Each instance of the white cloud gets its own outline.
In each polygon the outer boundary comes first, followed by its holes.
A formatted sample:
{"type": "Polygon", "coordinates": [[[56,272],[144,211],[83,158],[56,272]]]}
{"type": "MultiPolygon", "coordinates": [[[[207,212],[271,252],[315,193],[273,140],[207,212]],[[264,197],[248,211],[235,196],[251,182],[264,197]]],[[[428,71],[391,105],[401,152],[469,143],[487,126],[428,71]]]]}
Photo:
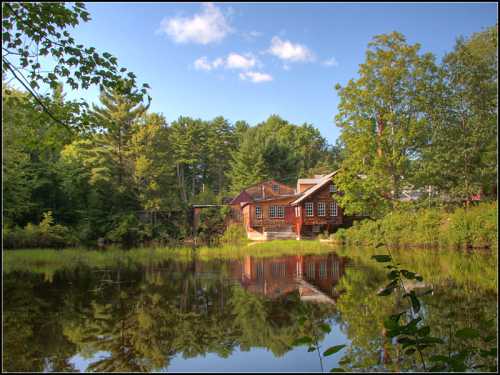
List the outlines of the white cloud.
{"type": "Polygon", "coordinates": [[[323,65],[327,66],[336,67],[339,65],[335,57],[331,57],[330,59],[324,61],[323,64],[323,65]]]}
{"type": "Polygon", "coordinates": [[[240,79],[245,80],[249,79],[250,81],[254,83],[258,83],[271,81],[274,79],[271,75],[264,73],[249,71],[247,72],[243,72],[239,74],[240,79]]]}
{"type": "Polygon", "coordinates": [[[211,43],[220,41],[232,30],[226,18],[218,8],[211,3],[203,3],[203,8],[201,12],[196,14],[191,17],[182,17],[164,18],[161,22],[159,31],[165,33],[178,43],[186,43],[191,42],[205,45],[211,43]]]}
{"type": "Polygon", "coordinates": [[[225,58],[220,57],[213,60],[214,61],[209,61],[206,56],[201,57],[195,60],[194,64],[195,70],[202,70],[209,71],[221,67],[228,69],[236,69],[247,70],[255,66],[260,64],[256,58],[252,55],[248,53],[244,55],[232,52],[225,58]]]}
{"type": "Polygon", "coordinates": [[[218,68],[219,66],[223,66],[224,64],[224,59],[222,58],[218,58],[214,60],[212,64],[213,68],[218,68]]]}
{"type": "Polygon", "coordinates": [[[194,62],[194,66],[196,70],[202,70],[209,71],[213,69],[213,64],[208,61],[207,57],[203,56],[204,57],[199,58],[194,62]]]}
{"type": "Polygon", "coordinates": [[[236,53],[230,53],[227,58],[226,61],[226,67],[230,69],[248,69],[254,67],[256,64],[256,59],[252,56],[248,54],[247,55],[246,57],[238,54],[236,53]]]}
{"type": "Polygon", "coordinates": [[[299,44],[295,44],[287,40],[283,40],[275,35],[271,41],[271,45],[268,52],[274,55],[283,60],[292,62],[296,62],[303,61],[301,62],[313,61],[315,58],[313,53],[304,45],[299,44]]]}

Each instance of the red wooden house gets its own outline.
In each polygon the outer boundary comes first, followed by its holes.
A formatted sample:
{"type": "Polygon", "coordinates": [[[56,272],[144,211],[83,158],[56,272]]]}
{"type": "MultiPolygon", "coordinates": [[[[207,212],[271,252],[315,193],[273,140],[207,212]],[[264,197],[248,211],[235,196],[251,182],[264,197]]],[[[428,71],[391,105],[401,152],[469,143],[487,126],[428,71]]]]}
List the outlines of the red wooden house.
{"type": "Polygon", "coordinates": [[[343,224],[344,218],[342,212],[335,199],[335,194],[340,194],[333,183],[332,178],[336,172],[326,175],[322,175],[311,178],[298,180],[296,189],[273,180],[260,183],[245,189],[230,202],[233,220],[242,223],[245,227],[249,239],[259,240],[292,238],[299,239],[325,231],[330,232],[343,224]]]}

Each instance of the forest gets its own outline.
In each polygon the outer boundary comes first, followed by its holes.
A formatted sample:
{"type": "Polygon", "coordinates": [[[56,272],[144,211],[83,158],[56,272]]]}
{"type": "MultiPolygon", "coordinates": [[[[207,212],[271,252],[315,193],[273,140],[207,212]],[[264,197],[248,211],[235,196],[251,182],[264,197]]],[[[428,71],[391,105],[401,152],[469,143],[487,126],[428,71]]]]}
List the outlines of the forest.
{"type": "Polygon", "coordinates": [[[359,68],[359,76],[335,88],[340,100],[335,123],[342,132],[335,145],[329,144],[312,123],[294,124],[274,113],[257,125],[241,120],[233,122],[221,116],[209,120],[182,116],[173,120],[150,110],[149,84],[138,85],[134,74],[119,66],[116,58],[107,52],[100,54],[94,48],[77,44],[66,29],[91,20],[82,2],[72,6],[61,3],[8,3],[3,9],[2,101],[3,165],[3,238],[5,247],[58,247],[115,243],[129,246],[144,243],[172,244],[191,237],[190,208],[192,204],[221,204],[248,185],[272,178],[294,186],[296,179],[340,169],[334,181],[343,193],[338,202],[347,214],[364,213],[376,218],[405,207],[399,200],[404,189],[427,191],[424,198],[412,203],[413,208],[469,205],[475,196],[496,201],[497,154],[497,24],[466,38],[458,37],[455,47],[439,61],[430,53],[422,53],[420,44],[410,45],[399,32],[375,36],[368,46],[365,59],[359,68]],[[98,104],[66,99],[64,88],[84,89],[97,84],[101,91],[98,104]],[[55,58],[53,70],[41,70],[38,56],[55,58]],[[50,94],[41,94],[43,88],[50,89],[50,94]]]}

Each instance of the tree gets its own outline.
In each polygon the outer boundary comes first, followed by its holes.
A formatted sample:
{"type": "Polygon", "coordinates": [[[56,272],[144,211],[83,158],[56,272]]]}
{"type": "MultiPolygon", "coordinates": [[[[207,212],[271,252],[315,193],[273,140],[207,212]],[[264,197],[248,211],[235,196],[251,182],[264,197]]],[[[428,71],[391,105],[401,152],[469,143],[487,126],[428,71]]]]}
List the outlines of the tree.
{"type": "Polygon", "coordinates": [[[103,107],[93,106],[92,114],[95,118],[96,123],[104,130],[102,137],[105,143],[111,148],[111,152],[115,163],[115,173],[117,177],[119,186],[126,183],[131,174],[132,164],[130,160],[130,146],[132,135],[136,130],[137,120],[145,113],[150,105],[144,106],[141,99],[134,95],[134,91],[129,90],[126,94],[116,89],[108,90],[103,87],[101,91],[100,98],[103,107]]]}
{"type": "Polygon", "coordinates": [[[299,126],[292,124],[276,115],[271,115],[267,120],[242,132],[238,147],[233,153],[233,160],[228,175],[231,181],[231,189],[234,194],[242,190],[241,189],[269,178],[274,178],[286,183],[294,183],[297,178],[304,175],[320,162],[325,163],[328,158],[328,147],[324,138],[320,135],[319,131],[309,124],[299,126]]]}
{"type": "Polygon", "coordinates": [[[361,211],[381,214],[385,209],[394,207],[402,189],[412,181],[414,160],[419,157],[419,147],[424,140],[426,99],[428,90],[432,88],[439,75],[432,54],[419,55],[420,44],[408,45],[402,34],[394,32],[390,34],[376,36],[369,46],[366,55],[366,60],[360,67],[360,77],[349,81],[345,87],[336,86],[340,98],[339,111],[336,117],[337,125],[342,129],[341,140],[345,144],[346,154],[340,173],[336,175],[335,182],[345,194],[338,198],[347,215],[361,211]]]}
{"type": "Polygon", "coordinates": [[[419,171],[422,179],[428,181],[440,191],[455,200],[468,202],[474,194],[491,193],[496,190],[497,154],[497,73],[497,27],[493,26],[482,32],[473,34],[469,39],[459,38],[453,51],[444,57],[441,69],[442,81],[438,91],[434,93],[432,110],[429,114],[430,127],[428,140],[423,151],[419,171]]]}
{"type": "MultiPolygon", "coordinates": [[[[43,110],[57,123],[72,126],[82,126],[83,115],[68,119],[60,119],[52,110],[44,98],[37,91],[43,83],[55,88],[62,80],[75,90],[88,88],[92,85],[102,85],[107,88],[123,89],[136,86],[135,75],[130,71],[125,77],[126,68],[118,68],[116,57],[107,52],[99,55],[94,47],[85,48],[82,44],[76,44],[67,29],[90,20],[90,14],[86,11],[84,3],[77,2],[72,5],[62,2],[47,3],[43,2],[4,2],[2,6],[2,73],[11,76],[21,84],[43,110]],[[42,66],[38,58],[52,56],[53,66],[42,66]]],[[[142,88],[133,93],[137,98],[147,94],[148,85],[144,83],[142,88]]],[[[79,103],[81,109],[85,111],[87,104],[83,101],[79,103]]]]}

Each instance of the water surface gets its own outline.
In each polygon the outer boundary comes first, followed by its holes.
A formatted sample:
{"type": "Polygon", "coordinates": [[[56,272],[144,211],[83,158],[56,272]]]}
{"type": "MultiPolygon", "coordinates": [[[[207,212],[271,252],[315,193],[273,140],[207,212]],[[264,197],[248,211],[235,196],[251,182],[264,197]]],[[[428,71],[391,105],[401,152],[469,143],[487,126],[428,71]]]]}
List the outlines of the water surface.
{"type": "MultiPolygon", "coordinates": [[[[233,259],[201,259],[195,255],[181,260],[172,259],[159,262],[130,262],[104,267],[96,267],[86,264],[73,264],[47,272],[36,267],[17,270],[11,268],[4,275],[3,366],[6,371],[286,371],[317,372],[343,366],[346,370],[359,369],[403,371],[413,369],[415,365],[400,358],[400,354],[383,334],[383,319],[398,307],[394,299],[377,297],[376,292],[387,281],[384,269],[362,251],[331,252],[319,255],[294,255],[262,258],[249,255],[233,259]],[[323,350],[333,345],[348,344],[347,348],[320,362],[316,352],[307,352],[307,347],[293,345],[297,338],[310,333],[310,327],[322,323],[330,325],[331,333],[320,335],[319,340],[323,350]],[[306,310],[308,315],[307,323],[301,323],[300,318],[306,310]]],[[[445,336],[450,326],[471,326],[485,317],[496,318],[496,284],[479,275],[466,278],[454,269],[468,267],[471,274],[475,267],[496,267],[485,259],[460,254],[456,265],[442,257],[447,268],[435,261],[431,267],[427,263],[437,255],[420,251],[420,255],[399,253],[401,259],[416,267],[435,268],[428,271],[427,284],[434,289],[434,294],[424,298],[423,314],[438,336],[445,336]]]]}

